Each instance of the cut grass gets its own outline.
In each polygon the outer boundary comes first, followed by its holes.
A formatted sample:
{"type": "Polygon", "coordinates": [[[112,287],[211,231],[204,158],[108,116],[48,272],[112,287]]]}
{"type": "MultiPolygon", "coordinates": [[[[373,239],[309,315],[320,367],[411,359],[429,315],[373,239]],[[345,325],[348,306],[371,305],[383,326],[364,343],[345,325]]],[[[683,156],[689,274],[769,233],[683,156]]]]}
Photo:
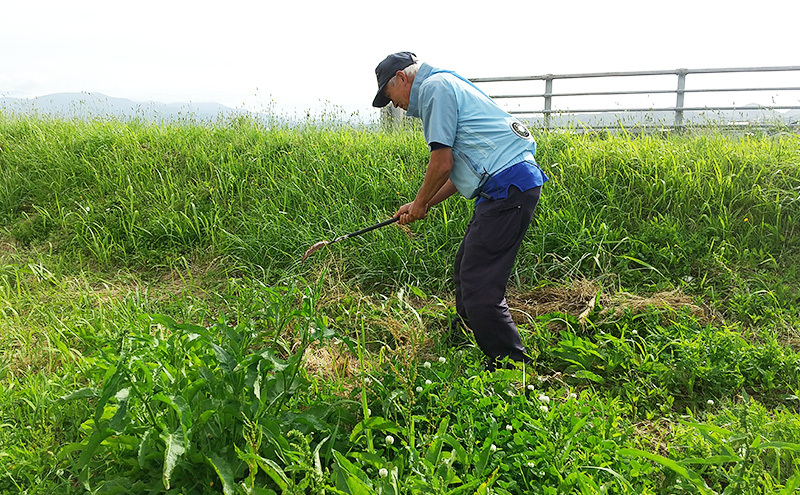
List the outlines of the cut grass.
{"type": "Polygon", "coordinates": [[[329,485],[344,491],[363,483],[390,492],[380,468],[425,492],[444,491],[437,480],[458,476],[467,491],[486,485],[501,493],[610,490],[622,493],[666,493],[705,479],[714,492],[791,488],[798,465],[799,320],[797,220],[800,206],[800,138],[793,135],[688,134],[667,136],[539,134],[537,159],[550,178],[512,277],[508,300],[526,345],[538,356],[533,370],[481,373],[481,352],[471,343],[456,351],[447,344],[448,321],[453,317],[449,276],[451,260],[471,212],[469,202],[452,199],[433,210],[428,220],[405,228],[389,227],[325,248],[301,265],[300,258],[309,245],[383,220],[415,194],[428,154],[417,128],[391,133],[341,128],[271,128],[244,119],[211,126],[0,118],[0,443],[0,492],[85,493],[86,486],[164,492],[164,479],[184,480],[199,493],[257,480],[263,487],[329,485]],[[154,415],[156,425],[186,426],[180,401],[114,392],[98,413],[96,392],[108,384],[107,371],[122,361],[161,370],[151,377],[174,396],[184,393],[166,378],[178,370],[199,389],[205,385],[184,358],[235,385],[219,397],[246,414],[226,416],[231,433],[215,450],[170,456],[181,445],[173,430],[146,437],[138,412],[154,415]],[[304,389],[275,409],[275,417],[257,426],[252,373],[241,388],[225,352],[254,352],[241,363],[259,363],[266,384],[300,347],[304,389]],[[170,329],[186,343],[200,334],[224,351],[169,345],[171,334],[148,318],[155,313],[179,322],[170,329]],[[81,455],[111,418],[121,434],[97,442],[95,455],[81,455]],[[746,449],[717,463],[728,443],[746,449]],[[87,400],[58,400],[84,388],[87,400]],[[277,464],[247,464],[258,453],[277,464]],[[321,454],[326,472],[315,468],[314,448],[321,454]],[[130,456],[134,444],[153,455],[130,456]],[[212,460],[197,465],[191,456],[201,453],[212,460]]]}

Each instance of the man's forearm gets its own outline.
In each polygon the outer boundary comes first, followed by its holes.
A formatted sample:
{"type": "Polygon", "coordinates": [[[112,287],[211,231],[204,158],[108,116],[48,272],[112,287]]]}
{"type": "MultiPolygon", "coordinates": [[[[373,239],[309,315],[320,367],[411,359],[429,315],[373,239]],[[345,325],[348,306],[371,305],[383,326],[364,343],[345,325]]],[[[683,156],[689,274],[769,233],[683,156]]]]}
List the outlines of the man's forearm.
{"type": "Polygon", "coordinates": [[[443,201],[451,196],[457,192],[457,189],[449,178],[446,182],[435,195],[428,203],[429,208],[443,201]]]}
{"type": "Polygon", "coordinates": [[[404,225],[425,218],[429,207],[442,201],[454,193],[455,188],[449,178],[453,163],[452,152],[451,148],[440,148],[431,152],[431,156],[422,185],[413,201],[400,207],[395,216],[399,218],[399,224],[404,225]]]}
{"type": "Polygon", "coordinates": [[[448,182],[453,163],[451,148],[441,148],[431,152],[431,156],[423,183],[416,196],[414,202],[419,207],[428,207],[439,202],[445,198],[439,198],[439,193],[448,182]],[[439,201],[433,202],[434,199],[439,201]]]}

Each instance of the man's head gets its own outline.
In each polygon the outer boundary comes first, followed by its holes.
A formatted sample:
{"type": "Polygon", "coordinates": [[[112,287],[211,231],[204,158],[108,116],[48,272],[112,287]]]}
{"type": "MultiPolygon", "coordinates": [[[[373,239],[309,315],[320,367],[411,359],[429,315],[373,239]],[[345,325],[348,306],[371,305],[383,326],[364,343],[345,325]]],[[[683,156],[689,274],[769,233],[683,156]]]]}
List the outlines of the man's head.
{"type": "Polygon", "coordinates": [[[398,52],[388,56],[377,66],[375,71],[379,88],[373,102],[374,107],[384,107],[391,101],[395,106],[407,110],[410,97],[410,92],[416,72],[418,62],[415,54],[408,52],[398,52]]]}

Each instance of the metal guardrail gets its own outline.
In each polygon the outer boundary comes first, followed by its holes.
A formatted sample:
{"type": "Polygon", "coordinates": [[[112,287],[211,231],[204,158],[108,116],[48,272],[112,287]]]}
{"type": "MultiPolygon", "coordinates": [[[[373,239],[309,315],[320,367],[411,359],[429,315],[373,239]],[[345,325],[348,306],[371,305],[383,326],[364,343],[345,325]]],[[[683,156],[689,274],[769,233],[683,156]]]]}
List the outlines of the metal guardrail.
{"type": "Polygon", "coordinates": [[[684,118],[685,112],[765,110],[799,110],[800,105],[778,105],[760,106],[756,108],[745,106],[684,106],[685,96],[692,93],[709,93],[779,91],[783,92],[800,91],[800,86],[769,86],[692,89],[686,87],[687,75],[701,74],[754,73],[796,71],[800,80],[800,66],[781,66],[775,67],[658,70],[650,71],[564,74],[550,74],[535,76],[489,77],[473,78],[469,79],[474,83],[497,83],[531,81],[545,81],[544,93],[524,94],[503,94],[489,95],[495,99],[526,99],[543,98],[543,108],[530,110],[513,110],[508,113],[522,115],[543,115],[544,127],[548,128],[552,127],[551,114],[604,114],[626,112],[670,112],[674,114],[673,126],[677,128],[684,126],[684,118]],[[624,91],[589,91],[554,93],[553,88],[554,80],[623,77],[664,76],[677,75],[677,87],[673,89],[640,89],[624,91]],[[622,107],[610,108],[564,109],[554,108],[553,102],[555,98],[565,97],[635,95],[654,95],[656,94],[675,94],[675,105],[667,107],[629,108],[622,107]]]}

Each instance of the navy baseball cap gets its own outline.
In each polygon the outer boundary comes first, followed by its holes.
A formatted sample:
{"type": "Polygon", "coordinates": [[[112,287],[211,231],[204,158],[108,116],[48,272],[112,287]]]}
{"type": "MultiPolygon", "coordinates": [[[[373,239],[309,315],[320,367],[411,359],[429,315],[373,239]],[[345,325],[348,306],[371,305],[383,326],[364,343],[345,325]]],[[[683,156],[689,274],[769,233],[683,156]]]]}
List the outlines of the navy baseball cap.
{"type": "Polygon", "coordinates": [[[417,59],[416,55],[411,52],[404,51],[395,53],[388,56],[376,67],[375,71],[379,88],[372,105],[379,108],[383,107],[390,103],[390,99],[383,94],[385,88],[388,82],[395,76],[396,72],[416,63],[417,59]]]}

